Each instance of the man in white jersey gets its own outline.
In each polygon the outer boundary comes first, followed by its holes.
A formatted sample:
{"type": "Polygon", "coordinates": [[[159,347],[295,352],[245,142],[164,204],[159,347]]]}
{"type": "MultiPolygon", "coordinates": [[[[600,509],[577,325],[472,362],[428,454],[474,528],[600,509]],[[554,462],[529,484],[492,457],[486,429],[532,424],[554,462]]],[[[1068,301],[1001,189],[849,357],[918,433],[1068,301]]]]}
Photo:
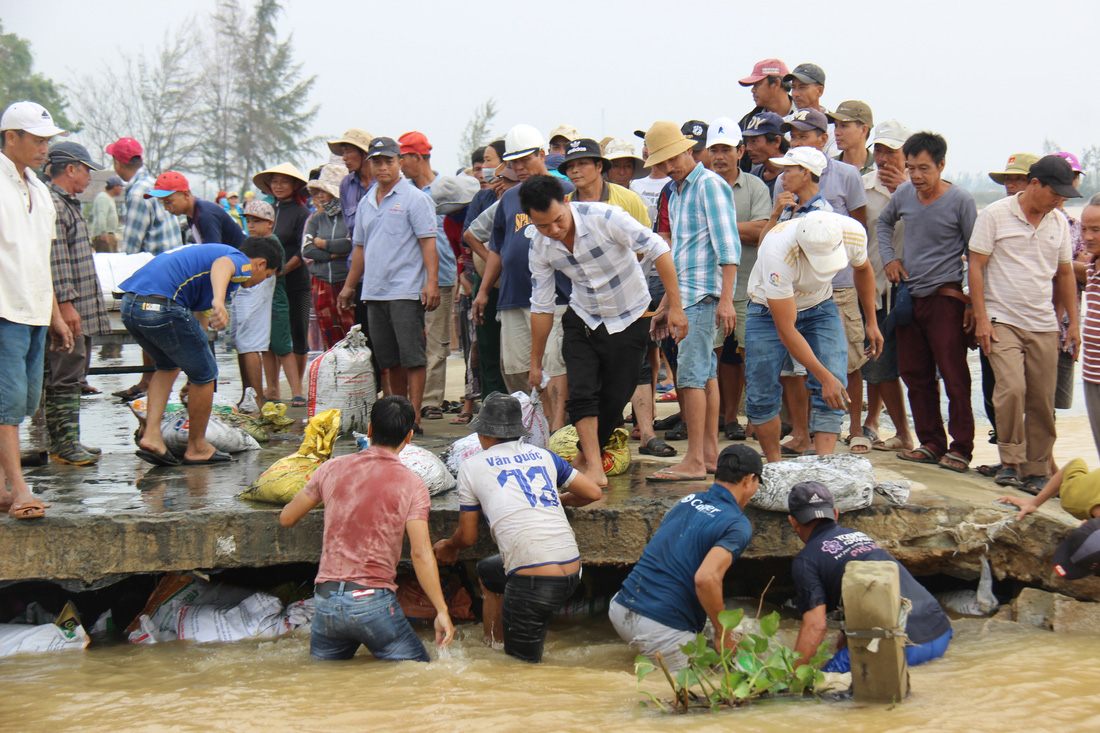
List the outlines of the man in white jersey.
{"type": "Polygon", "coordinates": [[[487,642],[503,640],[505,653],[531,663],[540,663],[549,619],[579,586],[581,562],[575,538],[562,506],[584,506],[603,497],[596,483],[551,452],[520,440],[529,434],[523,424],[521,406],[516,398],[496,392],[485,398],[481,411],[468,427],[477,432],[484,451],[464,461],[458,473],[459,524],[452,538],[437,542],[434,549],[439,564],[454,564],[460,550],[472,546],[478,539],[479,514],[484,512],[500,554],[480,560],[477,569],[483,592],[483,614],[487,642]]]}

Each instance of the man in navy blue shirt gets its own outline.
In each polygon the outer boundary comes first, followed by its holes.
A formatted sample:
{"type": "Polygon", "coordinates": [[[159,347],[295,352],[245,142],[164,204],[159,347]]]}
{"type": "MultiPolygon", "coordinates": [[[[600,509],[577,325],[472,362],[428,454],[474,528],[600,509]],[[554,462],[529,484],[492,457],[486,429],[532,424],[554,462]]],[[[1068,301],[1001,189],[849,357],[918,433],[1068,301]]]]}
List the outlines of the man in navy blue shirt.
{"type": "Polygon", "coordinates": [[[150,382],[145,430],[139,441],[137,455],[153,465],[177,465],[179,460],[167,451],[160,431],[161,421],[171,389],[181,369],[185,372],[191,384],[187,403],[189,420],[188,445],[182,461],[186,464],[207,464],[230,461],[230,456],[215,449],[205,438],[218,369],[206,338],[206,325],[221,329],[227,325],[226,299],[239,287],[252,287],[276,274],[282,265],[282,249],[275,238],[250,238],[238,249],[225,244],[204,244],[181,247],[158,255],[119,285],[124,294],[120,308],[122,323],[152,360],[156,370],[150,382]]]}
{"type": "Polygon", "coordinates": [[[763,466],[759,454],[745,445],[735,444],[725,448],[718,457],[714,484],[704,493],[687,495],[668,512],[634,568],[610,603],[609,616],[619,635],[641,653],[652,659],[660,652],[669,668],[675,670],[688,666],[679,646],[694,640],[709,618],[714,626],[720,648],[732,646],[736,640],[733,629],[722,629],[717,616],[724,608],[722,588],[725,573],[744,550],[752,536],[752,526],[742,510],[758,489],[763,466]]]}
{"type": "MultiPolygon", "coordinates": [[[[790,524],[805,546],[794,558],[792,568],[798,610],[803,619],[794,649],[802,656],[795,666],[806,663],[816,652],[826,635],[826,614],[840,607],[842,582],[847,564],[852,561],[897,561],[865,534],[837,525],[838,514],[830,492],[822,483],[810,481],[797,484],[792,488],[788,501],[790,524]]],[[[952,638],[950,622],[939,602],[898,562],[901,597],[910,599],[912,607],[905,627],[910,645],[906,647],[907,664],[915,666],[943,656],[952,638]]],[[[840,650],[821,670],[828,672],[850,672],[850,661],[846,640],[842,637],[840,650]]]]}
{"type": "Polygon", "coordinates": [[[168,213],[174,216],[185,216],[195,243],[199,244],[220,243],[239,248],[245,240],[246,236],[240,226],[227,211],[218,204],[196,198],[191,192],[186,178],[178,172],[168,171],[160,175],[149,193],[144,194],[144,198],[158,198],[168,213]]]}

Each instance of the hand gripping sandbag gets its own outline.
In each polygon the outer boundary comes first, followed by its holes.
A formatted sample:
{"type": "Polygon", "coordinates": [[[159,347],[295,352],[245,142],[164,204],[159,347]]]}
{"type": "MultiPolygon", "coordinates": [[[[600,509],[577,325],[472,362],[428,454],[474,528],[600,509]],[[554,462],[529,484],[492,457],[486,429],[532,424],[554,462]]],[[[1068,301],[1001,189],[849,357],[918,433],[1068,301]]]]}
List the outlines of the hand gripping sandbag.
{"type": "Polygon", "coordinates": [[[297,452],[278,460],[258,477],[238,498],[286,505],[303,488],[316,468],[331,457],[334,443],[340,428],[341,414],[339,410],[333,409],[321,413],[309,419],[303,441],[297,452]]]}
{"type": "Polygon", "coordinates": [[[835,506],[841,513],[862,509],[871,505],[875,483],[874,469],[868,459],[852,455],[838,454],[826,456],[805,456],[765,465],[759,489],[748,504],[759,509],[786,513],[788,509],[788,498],[791,488],[796,484],[806,481],[816,481],[825,485],[833,495],[835,506]]]}
{"type": "Polygon", "coordinates": [[[338,342],[311,363],[308,369],[308,413],[310,417],[327,410],[336,409],[341,411],[342,428],[346,431],[353,430],[366,431],[369,420],[370,410],[377,396],[377,384],[371,361],[371,353],[359,325],[354,325],[346,338],[338,342]]]}

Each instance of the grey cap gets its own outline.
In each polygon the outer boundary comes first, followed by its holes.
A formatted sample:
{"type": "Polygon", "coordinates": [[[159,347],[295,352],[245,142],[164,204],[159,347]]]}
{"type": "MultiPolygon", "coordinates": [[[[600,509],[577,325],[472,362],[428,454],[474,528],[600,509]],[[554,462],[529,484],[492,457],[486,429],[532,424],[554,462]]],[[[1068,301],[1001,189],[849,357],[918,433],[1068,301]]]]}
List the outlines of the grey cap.
{"type": "Polygon", "coordinates": [[[522,437],[531,435],[523,423],[522,408],[517,398],[497,392],[492,392],[483,401],[481,410],[468,426],[470,430],[489,437],[503,439],[522,437]]]}
{"type": "Polygon", "coordinates": [[[803,63],[795,67],[795,69],[784,77],[784,81],[792,81],[796,80],[806,83],[817,83],[824,86],[825,82],[825,73],[820,66],[812,63],[803,63]]]}
{"type": "Polygon", "coordinates": [[[94,162],[86,148],[78,143],[69,141],[57,142],[49,148],[48,159],[50,163],[63,162],[72,162],[81,163],[96,171],[104,170],[102,164],[94,162]]]}
{"type": "Polygon", "coordinates": [[[111,175],[106,182],[106,188],[112,188],[126,185],[119,175],[111,175]]]}
{"type": "Polygon", "coordinates": [[[457,211],[468,204],[480,190],[480,183],[471,176],[461,174],[453,176],[440,176],[431,182],[430,194],[436,204],[436,214],[441,215],[446,215],[457,211]]]}
{"type": "Polygon", "coordinates": [[[400,146],[396,141],[388,137],[377,137],[370,142],[367,152],[367,157],[370,158],[379,156],[390,157],[400,157],[400,146]]]}
{"type": "Polygon", "coordinates": [[[789,513],[801,524],[807,524],[814,520],[821,519],[835,520],[834,502],[830,491],[824,484],[814,481],[796,483],[792,488],[788,498],[789,513]]]}

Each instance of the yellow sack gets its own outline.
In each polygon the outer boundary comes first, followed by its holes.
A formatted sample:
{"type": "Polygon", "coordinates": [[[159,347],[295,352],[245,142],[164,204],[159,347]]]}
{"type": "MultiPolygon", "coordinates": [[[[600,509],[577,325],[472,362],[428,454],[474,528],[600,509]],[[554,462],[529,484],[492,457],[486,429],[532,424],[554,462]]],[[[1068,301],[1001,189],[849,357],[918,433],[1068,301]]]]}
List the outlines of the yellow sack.
{"type": "Polygon", "coordinates": [[[261,424],[267,429],[273,432],[283,432],[294,424],[294,420],[286,417],[287,406],[284,403],[268,402],[263,405],[261,413],[261,424]]]}
{"type": "MultiPolygon", "coordinates": [[[[630,464],[631,456],[628,441],[630,436],[624,428],[617,428],[613,433],[603,448],[602,457],[603,469],[606,475],[611,476],[618,475],[626,471],[630,464]]],[[[573,425],[567,425],[551,435],[547,448],[567,461],[572,461],[578,453],[578,435],[576,429],[573,425]]]]}
{"type": "Polygon", "coordinates": [[[316,468],[331,457],[334,443],[339,432],[340,422],[340,410],[334,409],[317,414],[308,421],[303,441],[297,452],[278,460],[265,471],[241,494],[239,498],[285,505],[303,488],[316,468]]]}

